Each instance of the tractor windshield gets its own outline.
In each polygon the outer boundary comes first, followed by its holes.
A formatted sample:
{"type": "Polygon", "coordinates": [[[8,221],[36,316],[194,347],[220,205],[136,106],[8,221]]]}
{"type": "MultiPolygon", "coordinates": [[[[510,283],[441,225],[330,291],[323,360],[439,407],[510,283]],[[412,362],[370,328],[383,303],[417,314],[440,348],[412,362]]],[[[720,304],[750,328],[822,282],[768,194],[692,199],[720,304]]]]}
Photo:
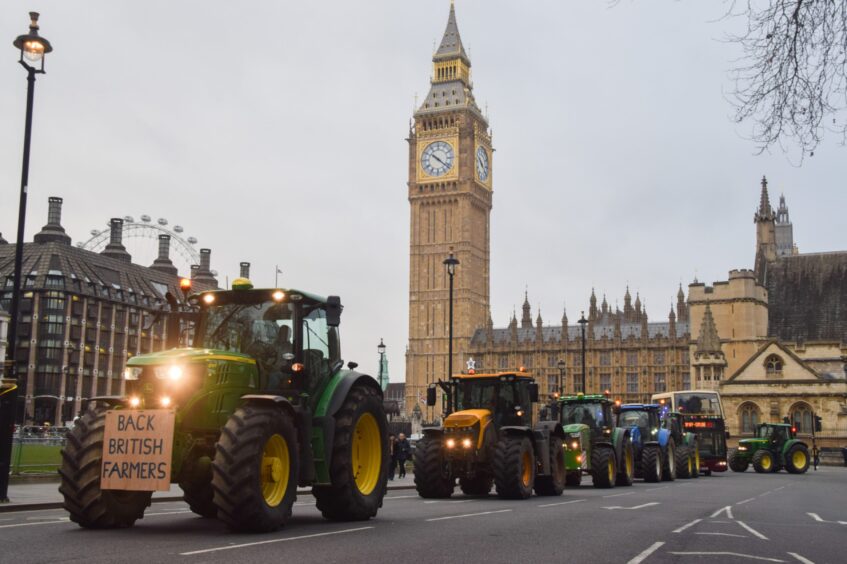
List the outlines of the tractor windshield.
{"type": "Polygon", "coordinates": [[[621,427],[630,427],[649,428],[649,415],[646,411],[630,410],[628,411],[624,411],[619,414],[618,421],[618,425],[621,427]]]}
{"type": "Polygon", "coordinates": [[[471,380],[460,382],[457,387],[457,405],[459,410],[474,409],[488,409],[493,412],[497,409],[499,381],[495,380],[471,380]]]}
{"type": "Polygon", "coordinates": [[[247,354],[256,358],[265,358],[293,352],[293,314],[291,304],[269,302],[253,304],[227,304],[208,308],[199,345],[203,347],[247,354]]]}
{"type": "Polygon", "coordinates": [[[575,424],[584,424],[592,428],[602,427],[606,425],[604,418],[603,405],[599,403],[574,403],[570,404],[566,404],[562,406],[562,425],[575,424]]]}

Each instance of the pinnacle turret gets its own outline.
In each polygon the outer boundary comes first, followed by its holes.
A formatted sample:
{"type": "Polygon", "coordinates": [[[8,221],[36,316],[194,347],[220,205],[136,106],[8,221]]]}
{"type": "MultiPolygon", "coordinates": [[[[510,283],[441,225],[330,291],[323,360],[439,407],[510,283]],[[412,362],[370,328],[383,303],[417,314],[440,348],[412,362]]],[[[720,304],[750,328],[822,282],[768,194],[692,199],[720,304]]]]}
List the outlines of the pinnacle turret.
{"type": "Polygon", "coordinates": [[[769,201],[769,197],[767,187],[768,183],[766,177],[762,177],[761,185],[760,204],[754,217],[754,222],[771,221],[775,220],[775,215],[769,201]]]}

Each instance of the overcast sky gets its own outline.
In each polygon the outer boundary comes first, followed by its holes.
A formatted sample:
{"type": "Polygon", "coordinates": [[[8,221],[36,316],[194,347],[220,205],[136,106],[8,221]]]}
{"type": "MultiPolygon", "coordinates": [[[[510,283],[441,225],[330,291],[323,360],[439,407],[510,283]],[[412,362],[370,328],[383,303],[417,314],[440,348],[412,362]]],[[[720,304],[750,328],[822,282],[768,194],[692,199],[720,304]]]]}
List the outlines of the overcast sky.
{"type": "MultiPolygon", "coordinates": [[[[251,261],[256,285],[272,286],[275,263],[284,271],[279,285],[341,295],[345,308],[342,325],[344,357],[375,373],[379,338],[386,339],[392,381],[402,381],[408,330],[408,267],[407,134],[416,93],[422,98],[428,90],[433,42],[441,39],[449,9],[449,0],[314,1],[8,1],[0,3],[0,44],[5,46],[0,78],[0,233],[15,240],[26,83],[11,42],[27,30],[29,9],[41,11],[41,33],[55,45],[36,87],[27,240],[46,222],[47,196],[65,197],[63,224],[76,243],[114,216],[149,214],[182,224],[211,254],[222,283],[237,276],[239,260],[251,261]]],[[[534,317],[539,306],[546,324],[558,324],[565,303],[572,323],[585,308],[592,287],[619,306],[627,284],[645,300],[651,320],[665,320],[680,282],[725,280],[728,269],[753,266],[755,234],[752,221],[763,173],[769,178],[773,205],[784,191],[801,252],[847,249],[845,228],[847,154],[833,137],[799,168],[781,153],[757,156],[744,125],[732,124],[728,72],[739,53],[723,34],[741,22],[720,21],[724,6],[720,2],[633,0],[610,9],[605,2],[458,0],[458,28],[472,59],[475,97],[488,110],[494,137],[491,294],[494,325],[503,327],[528,286],[534,317]]]]}

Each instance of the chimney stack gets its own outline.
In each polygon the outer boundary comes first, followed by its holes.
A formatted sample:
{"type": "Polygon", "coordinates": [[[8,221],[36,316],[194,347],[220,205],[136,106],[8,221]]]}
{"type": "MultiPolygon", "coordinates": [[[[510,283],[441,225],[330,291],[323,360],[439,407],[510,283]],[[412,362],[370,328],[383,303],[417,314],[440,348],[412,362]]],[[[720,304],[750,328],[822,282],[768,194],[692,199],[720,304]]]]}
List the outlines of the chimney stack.
{"type": "Polygon", "coordinates": [[[54,242],[71,245],[71,238],[66,234],[64,229],[61,224],[61,211],[63,199],[59,197],[48,197],[49,206],[48,211],[48,221],[41,231],[34,236],[34,242],[39,243],[45,243],[54,242]]]}
{"type": "Polygon", "coordinates": [[[200,264],[194,276],[195,281],[208,289],[218,288],[218,282],[210,268],[210,261],[211,249],[200,249],[200,264]]]}
{"type": "Polygon", "coordinates": [[[241,262],[240,265],[240,277],[249,279],[250,273],[250,263],[248,262],[241,262]]]}
{"type": "Polygon", "coordinates": [[[170,235],[164,234],[160,234],[158,237],[159,244],[158,249],[158,256],[150,268],[168,274],[177,275],[178,271],[169,257],[170,239],[171,239],[170,235]]]}
{"type": "Polygon", "coordinates": [[[122,243],[122,236],[123,220],[119,218],[112,218],[110,221],[110,242],[101,253],[105,256],[127,262],[131,262],[131,257],[122,243]]]}

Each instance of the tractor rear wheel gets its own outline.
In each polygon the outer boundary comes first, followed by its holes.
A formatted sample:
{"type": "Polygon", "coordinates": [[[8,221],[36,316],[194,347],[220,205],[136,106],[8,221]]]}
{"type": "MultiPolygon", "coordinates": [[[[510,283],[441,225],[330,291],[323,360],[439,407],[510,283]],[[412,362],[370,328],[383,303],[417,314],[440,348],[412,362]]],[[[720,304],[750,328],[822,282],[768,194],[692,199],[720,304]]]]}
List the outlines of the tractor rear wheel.
{"type": "Polygon", "coordinates": [[[615,482],[617,471],[617,465],[614,450],[609,447],[595,447],[592,454],[591,469],[593,484],[595,488],[611,488],[615,486],[615,482]]]}
{"type": "Polygon", "coordinates": [[[740,455],[737,449],[731,449],[728,455],[728,464],[730,469],[734,472],[745,472],[749,465],[749,460],[745,457],[740,455]]]}
{"type": "Polygon", "coordinates": [[[775,457],[773,453],[765,448],[757,450],[752,459],[753,468],[758,473],[772,473],[777,471],[777,465],[775,457]]]}
{"type": "Polygon", "coordinates": [[[669,437],[665,450],[665,456],[663,457],[662,476],[662,481],[674,481],[676,477],[677,465],[677,455],[675,442],[672,437],[669,437]]]}
{"type": "Polygon", "coordinates": [[[425,437],[418,441],[413,457],[414,465],[414,481],[419,497],[434,499],[450,497],[454,491],[455,481],[446,467],[442,455],[442,448],[441,441],[430,437],[425,437]]]}
{"type": "Polygon", "coordinates": [[[459,484],[461,489],[464,494],[471,496],[488,496],[489,493],[493,485],[493,479],[490,475],[483,473],[478,473],[472,478],[459,478],[459,484]]]}
{"type": "Polygon", "coordinates": [[[531,496],[535,477],[535,458],[531,440],[525,435],[504,435],[496,446],[493,464],[495,484],[498,496],[503,499],[526,499],[531,496]]]}
{"type": "Polygon", "coordinates": [[[690,452],[689,447],[683,445],[678,448],[676,453],[677,459],[677,477],[681,479],[688,479],[692,478],[693,472],[693,457],[690,452]]]}
{"type": "Polygon", "coordinates": [[[59,472],[61,479],[59,491],[63,494],[64,502],[63,507],[70,513],[70,520],[85,528],[100,529],[129,527],[142,517],[145,510],[151,503],[152,492],[101,490],[100,486],[103,443],[105,426],[106,406],[96,405],[87,410],[67,436],[66,444],[61,452],[62,460],[59,472]]]}
{"type": "Polygon", "coordinates": [[[562,444],[562,440],[558,437],[550,437],[550,475],[537,477],[535,481],[535,491],[538,496],[560,496],[565,488],[567,471],[565,466],[564,455],[564,448],[562,444]]]}
{"type": "Polygon", "coordinates": [[[642,469],[643,477],[646,482],[659,482],[662,477],[662,469],[663,465],[661,448],[656,444],[644,446],[642,453],[642,469]]]}
{"type": "Polygon", "coordinates": [[[617,474],[615,485],[618,486],[632,486],[634,478],[634,470],[635,464],[633,447],[631,441],[625,438],[623,445],[622,452],[622,460],[619,461],[619,470],[617,474]]]}
{"type": "Polygon", "coordinates": [[[810,463],[810,456],[807,448],[803,445],[798,443],[792,446],[785,455],[785,467],[788,472],[794,474],[800,474],[804,473],[808,470],[810,463]]]}
{"type": "Polygon", "coordinates": [[[576,487],[580,486],[581,482],[582,472],[579,470],[567,472],[565,482],[567,487],[576,487]]]}
{"type": "Polygon", "coordinates": [[[387,422],[382,399],[375,389],[369,386],[357,385],[350,390],[341,408],[335,416],[336,423],[330,467],[331,486],[320,486],[313,488],[317,507],[326,519],[351,521],[366,520],[375,516],[382,505],[387,488],[388,467],[389,461],[387,435],[387,422]]]}
{"type": "Polygon", "coordinates": [[[296,497],[299,469],[299,452],[296,431],[291,417],[279,408],[269,405],[246,405],[236,410],[229,418],[216,445],[216,455],[212,465],[213,475],[214,503],[218,509],[218,517],[231,529],[239,531],[268,532],[281,528],[289,518],[296,497]]]}

